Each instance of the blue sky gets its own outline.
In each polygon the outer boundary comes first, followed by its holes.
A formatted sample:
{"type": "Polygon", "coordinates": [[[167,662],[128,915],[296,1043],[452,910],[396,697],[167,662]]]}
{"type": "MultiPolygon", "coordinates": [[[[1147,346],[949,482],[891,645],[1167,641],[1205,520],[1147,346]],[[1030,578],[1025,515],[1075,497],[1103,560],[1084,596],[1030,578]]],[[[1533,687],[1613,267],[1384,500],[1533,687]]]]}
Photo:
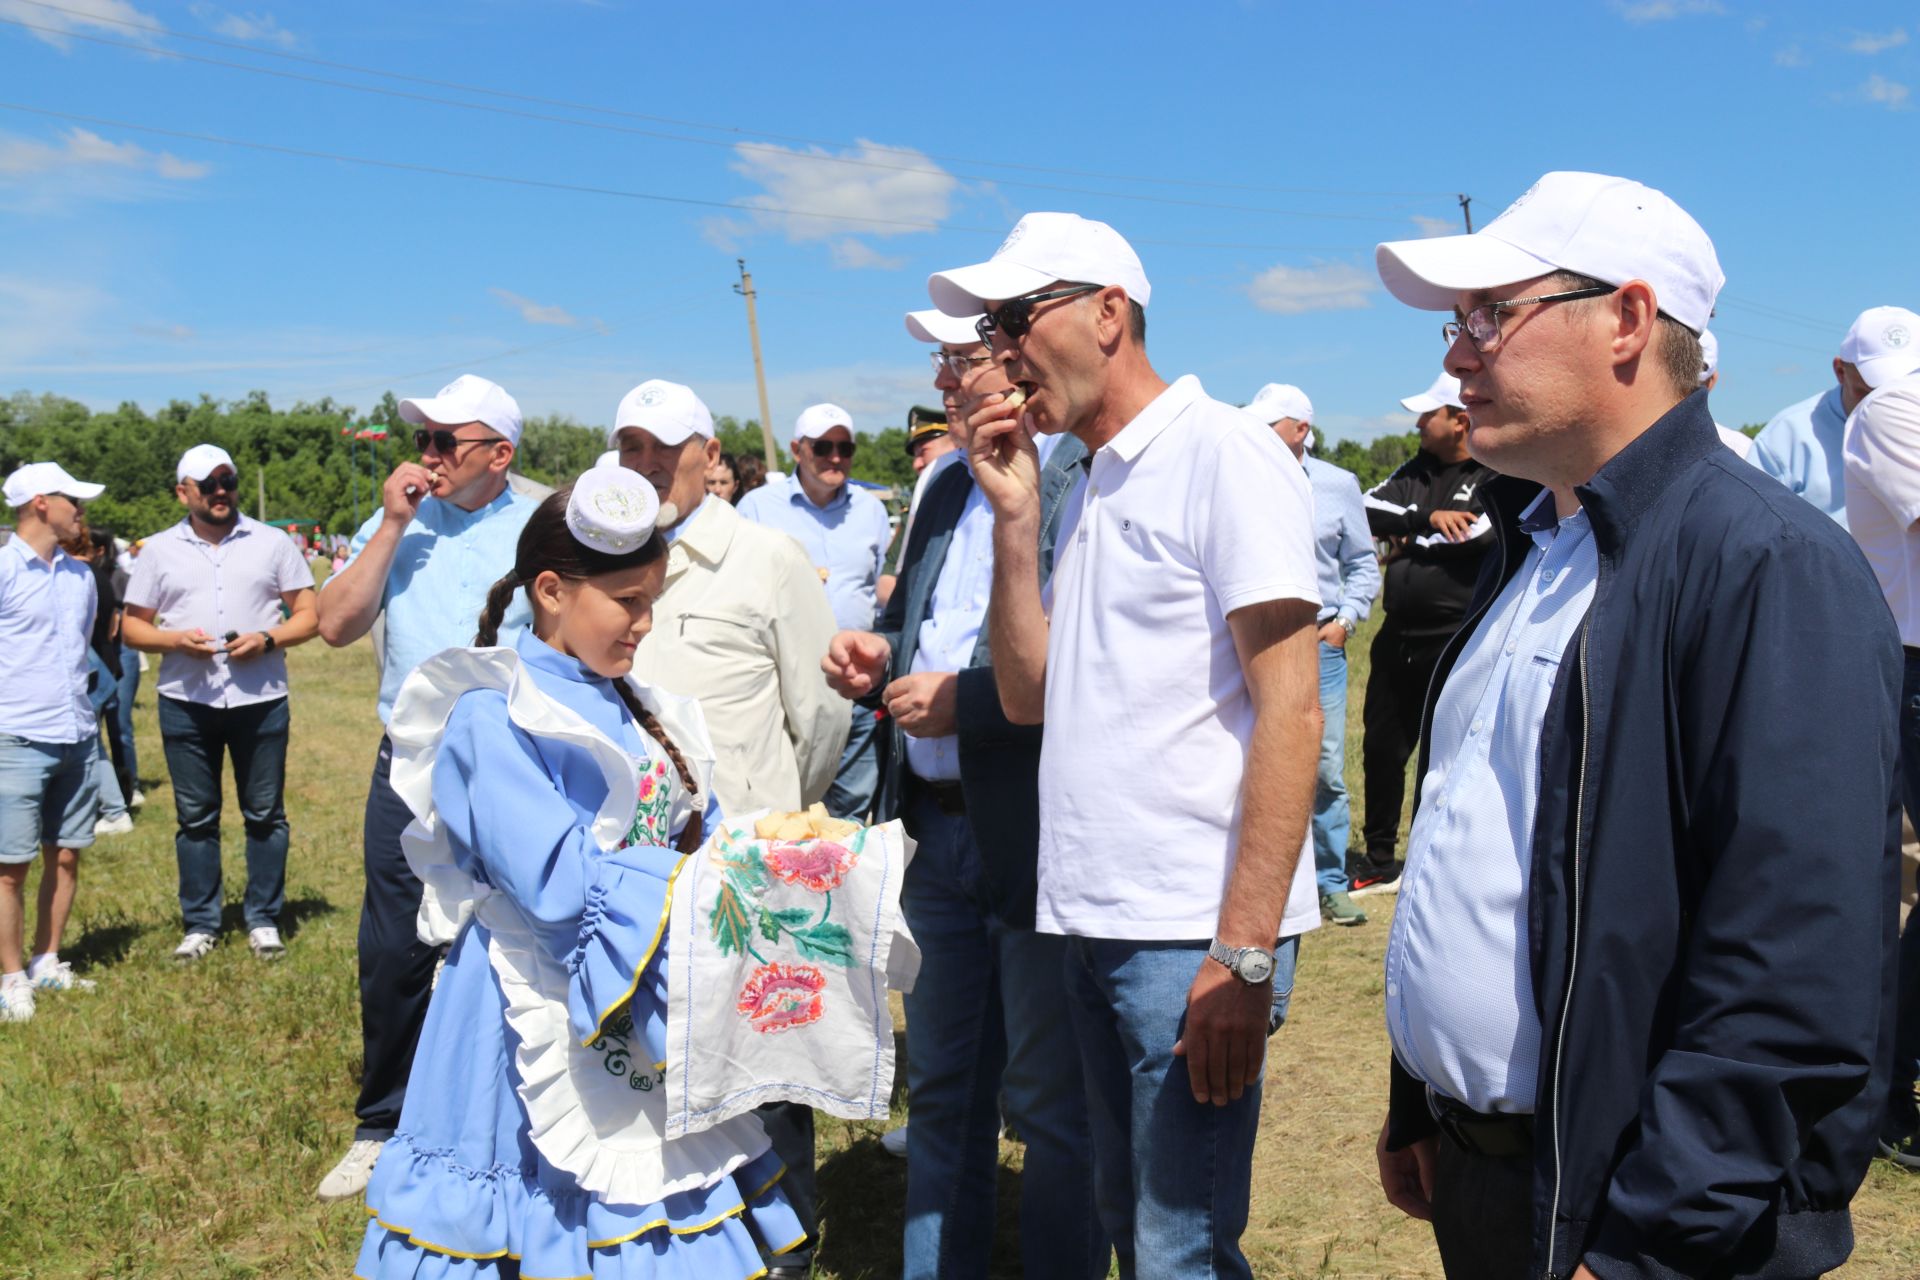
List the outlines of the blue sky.
{"type": "Polygon", "coordinates": [[[1328,435],[1364,438],[1409,426],[1396,404],[1438,371],[1440,317],[1403,309],[1377,286],[1374,243],[1459,228],[1461,191],[1482,224],[1549,168],[1623,173],[1668,191],[1713,235],[1729,281],[1714,325],[1723,353],[1716,417],[1744,424],[1831,384],[1828,363],[1850,318],[1871,304],[1920,305],[1920,256],[1911,227],[1920,201],[1920,14],[1911,3],[1788,4],[1726,0],[1594,0],[1590,3],[1049,5],[995,11],[905,5],[663,5],[486,0],[450,3],[116,0],[0,1],[0,390],[58,391],[97,406],[266,390],[277,405],[327,395],[365,409],[385,390],[427,395],[462,370],[495,377],[534,412],[603,423],[626,388],[653,375],[691,383],[718,413],[757,416],[736,256],[754,272],[776,433],[807,403],[833,399],[876,430],[932,396],[923,351],[901,329],[901,312],[926,305],[925,274],[985,257],[1024,210],[1067,209],[1110,221],[1134,242],[1154,284],[1149,347],[1162,374],[1196,373],[1215,396],[1241,403],[1269,379],[1304,386],[1328,435]]]}

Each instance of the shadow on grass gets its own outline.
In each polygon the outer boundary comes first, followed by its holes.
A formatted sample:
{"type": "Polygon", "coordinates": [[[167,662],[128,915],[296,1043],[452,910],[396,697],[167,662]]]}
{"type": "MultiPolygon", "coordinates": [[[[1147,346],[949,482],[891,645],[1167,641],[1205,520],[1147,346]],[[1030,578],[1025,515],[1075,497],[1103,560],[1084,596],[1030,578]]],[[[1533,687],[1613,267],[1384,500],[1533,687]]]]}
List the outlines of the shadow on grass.
{"type": "MultiPolygon", "coordinates": [[[[321,917],[336,913],[341,909],[328,898],[312,894],[286,900],[279,917],[278,926],[285,940],[290,941],[298,937],[303,923],[310,918],[321,917]]],[[[241,903],[229,902],[223,907],[222,926],[224,931],[245,933],[247,928],[244,917],[244,909],[241,903]]]]}
{"type": "Polygon", "coordinates": [[[126,960],[137,941],[162,927],[157,921],[123,921],[90,927],[74,942],[62,942],[60,956],[82,972],[118,964],[126,960]]]}

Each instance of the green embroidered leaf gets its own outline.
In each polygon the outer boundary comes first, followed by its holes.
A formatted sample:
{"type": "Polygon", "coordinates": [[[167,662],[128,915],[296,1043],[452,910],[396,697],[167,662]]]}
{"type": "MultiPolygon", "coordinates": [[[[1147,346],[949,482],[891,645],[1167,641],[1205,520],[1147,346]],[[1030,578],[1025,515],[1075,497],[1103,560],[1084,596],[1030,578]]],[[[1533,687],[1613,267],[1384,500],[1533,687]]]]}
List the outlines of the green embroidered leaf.
{"type": "Polygon", "coordinates": [[[762,906],[758,913],[758,926],[761,936],[769,942],[777,942],[780,934],[780,923],[772,913],[762,906]]]}
{"type": "Polygon", "coordinates": [[[791,936],[804,958],[832,963],[842,967],[851,967],[853,960],[851,938],[846,927],[832,923],[815,923],[805,928],[790,930],[791,936]]]}
{"type": "Polygon", "coordinates": [[[712,915],[711,930],[717,946],[722,954],[749,951],[751,925],[745,909],[730,880],[723,881],[712,915]]]}

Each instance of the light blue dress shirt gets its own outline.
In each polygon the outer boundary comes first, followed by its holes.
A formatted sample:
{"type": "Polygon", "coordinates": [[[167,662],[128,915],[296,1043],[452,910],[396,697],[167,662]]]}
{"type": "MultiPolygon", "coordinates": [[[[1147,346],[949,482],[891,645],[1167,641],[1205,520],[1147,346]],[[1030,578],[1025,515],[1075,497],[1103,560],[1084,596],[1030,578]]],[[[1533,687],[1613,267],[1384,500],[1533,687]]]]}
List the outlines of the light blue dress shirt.
{"type": "Polygon", "coordinates": [[[1315,550],[1321,606],[1317,620],[1323,623],[1339,616],[1356,626],[1369,615],[1371,604],[1380,591],[1382,577],[1357,478],[1350,472],[1307,453],[1302,460],[1311,486],[1314,504],[1315,550]]]}
{"type": "MultiPolygon", "coordinates": [[[[911,671],[957,673],[970,665],[987,612],[993,578],[993,511],[977,484],[971,484],[971,458],[961,455],[969,476],[969,491],[951,538],[924,619],[919,628],[911,671]]],[[[957,781],[960,777],[957,736],[918,738],[909,735],[905,737],[908,765],[917,776],[930,781],[957,781]]]]}
{"type": "Polygon", "coordinates": [[[1845,499],[1843,449],[1846,418],[1838,385],[1780,411],[1756,437],[1747,460],[1831,517],[1844,528],[1848,527],[1845,499]]]}
{"type": "Polygon", "coordinates": [[[46,744],[73,744],[97,734],[98,718],[88,695],[89,647],[98,601],[93,573],[86,565],[55,548],[51,561],[41,559],[25,539],[16,535],[0,548],[0,733],[46,744]]]}
{"type": "MultiPolygon", "coordinates": [[[[385,614],[385,647],[378,706],[379,719],[385,725],[404,677],[423,660],[448,648],[472,645],[489,587],[513,568],[519,535],[539,501],[508,488],[492,502],[472,512],[430,496],[425,498],[400,538],[384,589],[381,607],[385,614]]],[[[523,593],[516,593],[498,632],[503,639],[533,621],[523,593]]],[[[385,518],[382,510],[363,524],[352,540],[348,564],[352,564],[385,518]]]]}
{"type": "Polygon", "coordinates": [[[848,483],[824,507],[815,505],[797,480],[789,477],[770,481],[743,498],[737,510],[745,518],[789,534],[802,544],[815,568],[824,572],[823,581],[839,628],[870,631],[875,624],[877,596],[875,587],[892,533],[884,504],[869,491],[848,483]]]}
{"type": "Polygon", "coordinates": [[[1387,1022],[1394,1050],[1402,1065],[1441,1094],[1483,1113],[1532,1114],[1542,1032],[1532,993],[1527,924],[1528,892],[1543,727],[1556,676],[1593,601],[1600,563],[1585,510],[1555,523],[1553,496],[1546,492],[1520,518],[1535,545],[1468,640],[1441,691],[1431,728],[1431,750],[1390,935],[1386,964],[1387,1022]]]}

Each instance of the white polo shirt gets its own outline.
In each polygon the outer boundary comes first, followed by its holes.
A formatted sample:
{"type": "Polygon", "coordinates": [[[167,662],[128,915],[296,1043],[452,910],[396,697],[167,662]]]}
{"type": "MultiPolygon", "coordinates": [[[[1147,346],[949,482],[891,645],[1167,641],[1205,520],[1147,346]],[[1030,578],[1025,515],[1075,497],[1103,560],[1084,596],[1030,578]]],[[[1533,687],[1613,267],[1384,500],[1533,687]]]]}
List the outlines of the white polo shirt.
{"type": "MultiPolygon", "coordinates": [[[[1208,398],[1194,376],[1172,384],[1092,458],[1065,506],[1046,603],[1050,620],[1040,792],[1037,928],[1043,932],[1142,941],[1211,939],[1238,844],[1241,784],[1255,713],[1226,617],[1240,607],[1282,598],[1319,604],[1310,484],[1300,465],[1269,428],[1241,410],[1208,398]]],[[[1299,932],[1318,923],[1310,853],[1305,853],[1281,933],[1299,932]]]]}
{"type": "Polygon", "coordinates": [[[1920,532],[1914,527],[1920,519],[1920,373],[1888,383],[1860,401],[1846,423],[1843,448],[1847,523],[1874,571],[1896,621],[1904,646],[1920,646],[1920,532]]]}

